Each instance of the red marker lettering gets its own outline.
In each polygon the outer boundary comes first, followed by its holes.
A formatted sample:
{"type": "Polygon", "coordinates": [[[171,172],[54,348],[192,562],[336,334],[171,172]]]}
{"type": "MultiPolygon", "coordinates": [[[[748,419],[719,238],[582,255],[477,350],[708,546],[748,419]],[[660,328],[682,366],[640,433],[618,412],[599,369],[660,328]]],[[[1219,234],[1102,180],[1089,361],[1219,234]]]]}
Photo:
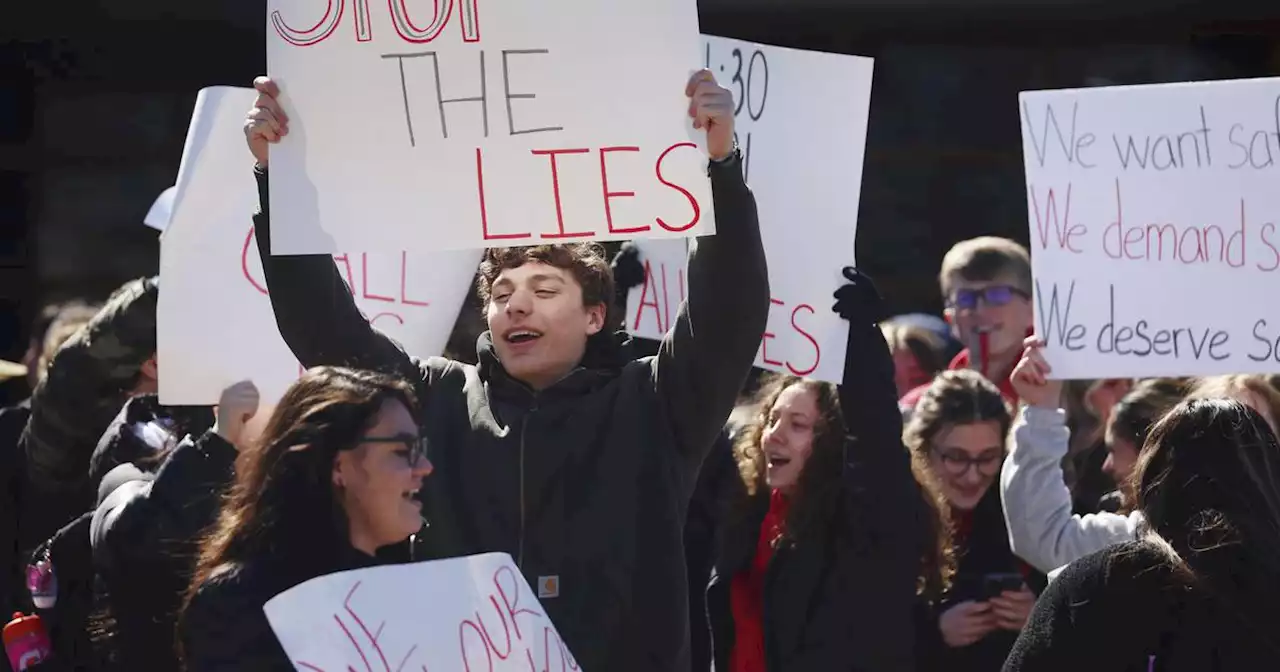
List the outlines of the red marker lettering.
{"type": "Polygon", "coordinates": [[[658,225],[664,229],[674,232],[680,232],[687,231],[697,224],[700,219],[701,210],[696,198],[686,189],[669,181],[663,176],[662,169],[663,162],[668,155],[678,148],[684,147],[698,149],[693,143],[686,142],[675,144],[663,151],[660,155],[655,165],[655,172],[659,182],[681,193],[688,199],[693,211],[692,219],[686,224],[682,226],[670,226],[660,217],[654,218],[658,225]]]}
{"type": "Polygon", "coordinates": [[[365,299],[370,300],[374,300],[388,302],[395,302],[393,297],[374,294],[370,294],[368,279],[368,253],[361,253],[362,263],[362,294],[365,299]]]}
{"type": "Polygon", "coordinates": [[[335,263],[340,263],[344,265],[346,269],[346,284],[350,293],[354,298],[355,294],[355,285],[351,265],[347,254],[343,254],[334,256],[335,263]]]}
{"type": "Polygon", "coordinates": [[[406,292],[407,270],[407,252],[402,250],[400,282],[400,300],[402,304],[426,307],[429,306],[429,302],[423,301],[415,301],[408,298],[406,292]]]}
{"type": "MultiPolygon", "coordinates": [[[[761,348],[761,356],[764,363],[774,366],[783,366],[783,361],[770,360],[767,351],[767,341],[776,337],[776,335],[770,332],[765,332],[762,337],[761,348]]],[[[770,304],[781,306],[786,305],[781,301],[771,297],[770,304]]]]}
{"type": "Polygon", "coordinates": [[[241,262],[242,272],[245,279],[257,290],[264,295],[268,295],[269,293],[265,285],[257,282],[250,272],[248,261],[250,247],[254,239],[254,227],[251,226],[242,247],[241,262]]]}
{"type": "MultiPolygon", "coordinates": [[[[304,47],[317,44],[328,38],[336,29],[342,17],[344,5],[344,0],[327,0],[325,13],[318,22],[309,28],[301,30],[294,29],[287,24],[278,10],[273,11],[270,16],[272,25],[278,35],[293,46],[304,47]]],[[[367,0],[354,0],[359,4],[367,0]]],[[[367,17],[367,6],[363,12],[367,17]]],[[[358,8],[357,18],[361,13],[358,8]]]]}
{"type": "Polygon", "coordinates": [[[404,320],[400,315],[390,312],[382,312],[367,320],[371,325],[376,327],[379,321],[384,317],[388,317],[396,321],[399,325],[403,326],[404,320]]]}
{"type": "Polygon", "coordinates": [[[787,367],[793,375],[802,376],[806,376],[814,372],[819,366],[821,358],[821,349],[816,339],[797,324],[796,318],[798,313],[802,311],[807,311],[811,316],[815,312],[814,308],[806,304],[800,304],[791,312],[791,325],[793,329],[812,344],[814,351],[814,356],[813,363],[809,368],[802,370],[798,369],[788,360],[787,367]]]}
{"type": "MultiPolygon", "coordinates": [[[[453,13],[454,0],[432,0],[434,15],[432,22],[422,29],[414,24],[409,16],[405,0],[389,0],[388,4],[393,24],[400,38],[407,42],[416,44],[429,42],[437,38],[444,29],[453,13]]],[[[309,28],[300,30],[287,25],[278,9],[270,14],[271,23],[277,35],[293,46],[305,47],[317,44],[332,36],[341,21],[345,8],[344,0],[327,0],[326,11],[317,23],[309,28]]],[[[478,0],[459,0],[460,10],[459,17],[463,40],[466,44],[480,41],[478,10],[478,0]]],[[[352,0],[355,26],[356,42],[366,42],[373,40],[368,0],[352,0]]]]}
{"type": "Polygon", "coordinates": [[[665,333],[662,314],[659,308],[657,297],[657,289],[650,262],[645,260],[645,279],[632,330],[635,331],[639,329],[640,322],[646,307],[651,307],[654,312],[659,333],[665,333]],[[654,294],[652,304],[648,300],[651,286],[654,294]]]}
{"type": "Polygon", "coordinates": [[[493,583],[504,604],[507,614],[518,638],[523,640],[517,616],[523,614],[542,619],[543,614],[520,606],[519,582],[514,572],[510,567],[505,566],[498,569],[493,576],[493,583]],[[509,579],[511,586],[510,595],[501,581],[504,576],[509,579]]]}
{"type": "Polygon", "coordinates": [[[1034,184],[1029,186],[1029,193],[1036,221],[1036,227],[1042,249],[1047,249],[1050,240],[1049,229],[1051,220],[1055,234],[1052,238],[1058,248],[1078,254],[1084,252],[1075,246],[1074,238],[1085,234],[1087,230],[1085,226],[1080,224],[1071,224],[1070,219],[1072,192],[1072,185],[1068,182],[1063,210],[1060,216],[1054,188],[1048,189],[1045,207],[1042,215],[1034,184]]]}
{"type": "Polygon", "coordinates": [[[1263,243],[1270,251],[1272,258],[1269,266],[1265,266],[1260,262],[1255,265],[1261,271],[1271,272],[1280,267],[1280,252],[1270,238],[1275,234],[1276,226],[1273,222],[1267,222],[1262,227],[1260,236],[1263,243]]]}
{"type": "Polygon", "coordinates": [[[459,639],[461,654],[466,672],[471,672],[472,668],[469,652],[467,633],[467,628],[470,628],[479,637],[481,645],[485,654],[488,670],[492,672],[493,668],[493,654],[486,641],[484,632],[473,622],[469,620],[463,620],[459,625],[459,639]]]}
{"type": "Polygon", "coordinates": [[[542,239],[560,239],[593,237],[595,232],[566,232],[565,228],[559,179],[559,174],[557,157],[562,154],[568,155],[589,153],[591,149],[583,148],[575,148],[571,149],[539,150],[530,150],[533,155],[549,156],[553,191],[558,227],[558,233],[548,234],[541,234],[542,239]]]}
{"type": "Polygon", "coordinates": [[[478,624],[488,648],[501,660],[506,660],[511,654],[513,650],[513,641],[511,637],[511,629],[497,602],[496,598],[491,596],[490,601],[500,619],[506,642],[505,652],[499,650],[483,619],[478,611],[475,614],[475,620],[478,624]]]}
{"type": "Polygon", "coordinates": [[[484,241],[495,240],[511,240],[529,238],[533,237],[531,233],[505,234],[490,234],[488,225],[484,183],[483,162],[481,149],[476,147],[476,159],[478,198],[482,227],[482,233],[484,241]]]}
{"type": "Polygon", "coordinates": [[[605,147],[600,149],[600,170],[606,220],[609,232],[615,234],[625,234],[643,232],[650,230],[650,226],[646,225],[628,228],[615,228],[611,209],[610,198],[635,197],[635,191],[623,191],[611,192],[609,187],[606,160],[608,152],[639,152],[639,147],[629,146],[620,146],[618,147],[605,147]]]}

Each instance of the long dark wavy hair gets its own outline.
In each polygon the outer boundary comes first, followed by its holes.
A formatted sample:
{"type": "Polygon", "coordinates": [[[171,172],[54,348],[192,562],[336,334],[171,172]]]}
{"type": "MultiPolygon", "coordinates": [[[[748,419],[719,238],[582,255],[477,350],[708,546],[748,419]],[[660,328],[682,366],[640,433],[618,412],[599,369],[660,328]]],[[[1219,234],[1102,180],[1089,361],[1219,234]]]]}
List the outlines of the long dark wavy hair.
{"type": "Polygon", "coordinates": [[[268,556],[285,557],[301,571],[313,570],[318,575],[327,572],[339,550],[349,545],[348,522],[331,480],[336,454],[358,446],[360,437],[374,422],[385,401],[402,402],[416,418],[417,404],[411,387],[398,379],[377,373],[336,367],[320,367],[309,370],[286,391],[257,442],[238,457],[235,480],[216,524],[202,543],[187,600],[221,567],[268,556]]]}
{"type": "MultiPolygon", "coordinates": [[[[1214,597],[1241,614],[1271,613],[1274,609],[1275,577],[1280,576],[1280,444],[1263,417],[1249,407],[1230,399],[1190,399],[1175,407],[1152,428],[1133,475],[1138,510],[1143,513],[1147,526],[1139,544],[1163,554],[1169,567],[1196,589],[1214,597]]],[[[1268,630],[1269,624],[1253,624],[1268,630]]]]}

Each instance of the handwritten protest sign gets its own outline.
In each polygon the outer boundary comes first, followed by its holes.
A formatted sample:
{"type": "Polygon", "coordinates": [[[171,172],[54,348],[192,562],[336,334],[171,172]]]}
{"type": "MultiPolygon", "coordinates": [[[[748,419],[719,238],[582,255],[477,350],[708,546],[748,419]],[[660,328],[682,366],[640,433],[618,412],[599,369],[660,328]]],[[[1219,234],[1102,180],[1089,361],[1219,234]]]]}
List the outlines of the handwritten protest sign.
{"type": "MultiPolygon", "coordinates": [[[[251,89],[218,87],[200,91],[173,195],[171,218],[161,238],[161,288],[157,318],[158,359],[164,362],[160,385],[160,399],[167,404],[215,404],[222,389],[237,380],[252,379],[259,388],[264,403],[274,402],[300,373],[300,366],[278,333],[254,237],[251,216],[257,205],[257,190],[241,128],[245,111],[251,107],[256,94],[251,89]]],[[[386,254],[354,253],[337,255],[337,266],[361,308],[374,325],[402,343],[410,353],[424,356],[441,354],[479,263],[479,251],[424,254],[386,254]]]]}
{"type": "Polygon", "coordinates": [[[516,671],[567,672],[581,670],[509,555],[501,552],[411,564],[383,566],[339,573],[310,580],[271,599],[264,608],[272,629],[297,669],[319,672],[344,672],[348,670],[427,670],[431,672],[516,671]]]}
{"type": "Polygon", "coordinates": [[[281,101],[290,116],[289,136],[272,149],[273,249],[287,254],[329,252],[345,249],[425,251],[597,240],[704,235],[715,230],[705,166],[705,133],[693,130],[684,90],[698,51],[696,0],[430,0],[377,3],[366,0],[269,0],[268,71],[281,83],[281,101]]]}
{"type": "MultiPolygon", "coordinates": [[[[831,311],[832,293],[843,283],[841,268],[854,264],[854,248],[872,76],[873,59],[782,48],[705,35],[701,66],[710,68],[735,95],[736,126],[744,173],[756,197],[769,268],[772,300],[769,322],[755,364],[760,367],[839,383],[843,372],[847,324],[831,311]]],[[[633,291],[628,299],[627,328],[638,337],[657,338],[669,328],[685,292],[682,265],[672,259],[680,254],[664,242],[645,242],[643,250],[657,260],[644,287],[633,291]]],[[[717,291],[733,291],[731,281],[717,291]]]]}
{"type": "Polygon", "coordinates": [[[1280,371],[1280,311],[1273,297],[1280,267],[1280,193],[1276,189],[1276,161],[1280,156],[1280,79],[1248,80],[1073,90],[1024,92],[1020,97],[1038,332],[1048,343],[1047,356],[1058,378],[1198,375],[1280,371]]]}
{"type": "Polygon", "coordinates": [[[626,330],[634,336],[659,341],[670,328],[686,295],[686,279],[688,245],[686,240],[649,240],[636,242],[641,262],[645,268],[645,283],[628,293],[626,311],[626,330]]]}

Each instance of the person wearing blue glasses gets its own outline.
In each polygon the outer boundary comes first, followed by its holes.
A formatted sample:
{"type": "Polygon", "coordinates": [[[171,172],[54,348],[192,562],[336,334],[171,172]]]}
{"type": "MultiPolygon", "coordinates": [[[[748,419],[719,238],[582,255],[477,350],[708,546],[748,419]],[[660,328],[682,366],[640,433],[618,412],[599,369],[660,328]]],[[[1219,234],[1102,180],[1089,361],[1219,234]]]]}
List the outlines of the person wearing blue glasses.
{"type": "MultiPolygon", "coordinates": [[[[1033,332],[1032,283],[1030,257],[1026,248],[1015,241],[999,237],[985,236],[958,242],[944,257],[939,277],[940,286],[945,302],[945,316],[954,336],[966,346],[950,363],[949,369],[974,369],[995,384],[1009,404],[1016,404],[1017,397],[1009,378],[1021,355],[1023,340],[1033,332]]],[[[906,412],[914,408],[927,385],[912,390],[903,396],[899,406],[906,412]]]]}

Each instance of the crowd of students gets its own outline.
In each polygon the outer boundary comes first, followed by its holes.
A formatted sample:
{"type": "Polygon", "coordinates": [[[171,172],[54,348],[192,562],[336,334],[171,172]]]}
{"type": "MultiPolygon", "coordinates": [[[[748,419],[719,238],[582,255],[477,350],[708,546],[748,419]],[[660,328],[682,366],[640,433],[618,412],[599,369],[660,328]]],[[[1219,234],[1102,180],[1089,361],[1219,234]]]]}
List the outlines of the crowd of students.
{"type": "Polygon", "coordinates": [[[959,242],[945,257],[939,277],[946,315],[889,317],[872,279],[850,266],[831,307],[850,327],[840,385],[752,370],[769,311],[769,278],[753,196],[743,181],[729,92],[703,70],[685,85],[695,126],[705,131],[718,234],[697,240],[689,260],[687,300],[661,343],[644,343],[614,332],[618,299],[645,277],[632,248],[608,260],[596,244],[489,249],[476,275],[486,326],[473,355],[414,357],[365,321],[328,255],[271,256],[268,147],[289,133],[276,84],[263,77],[245,128],[261,196],[254,227],[279,332],[307,371],[287,390],[256,435],[246,429],[262,405],[252,380],[230,384],[215,407],[172,407],[157,402],[156,278],[128,282],[101,306],[65,305],[46,312],[25,360],[34,391],[29,400],[0,412],[1,607],[40,615],[52,638],[52,655],[32,670],[293,670],[262,609],[268,599],[312,578],[347,569],[496,552],[509,553],[529,583],[557,578],[541,603],[583,670],[770,672],[845,670],[1254,670],[1280,663],[1274,577],[1280,569],[1280,391],[1262,376],[1062,382],[1054,379],[1033,330],[1030,259],[1014,241],[989,237],[959,242]]]}

